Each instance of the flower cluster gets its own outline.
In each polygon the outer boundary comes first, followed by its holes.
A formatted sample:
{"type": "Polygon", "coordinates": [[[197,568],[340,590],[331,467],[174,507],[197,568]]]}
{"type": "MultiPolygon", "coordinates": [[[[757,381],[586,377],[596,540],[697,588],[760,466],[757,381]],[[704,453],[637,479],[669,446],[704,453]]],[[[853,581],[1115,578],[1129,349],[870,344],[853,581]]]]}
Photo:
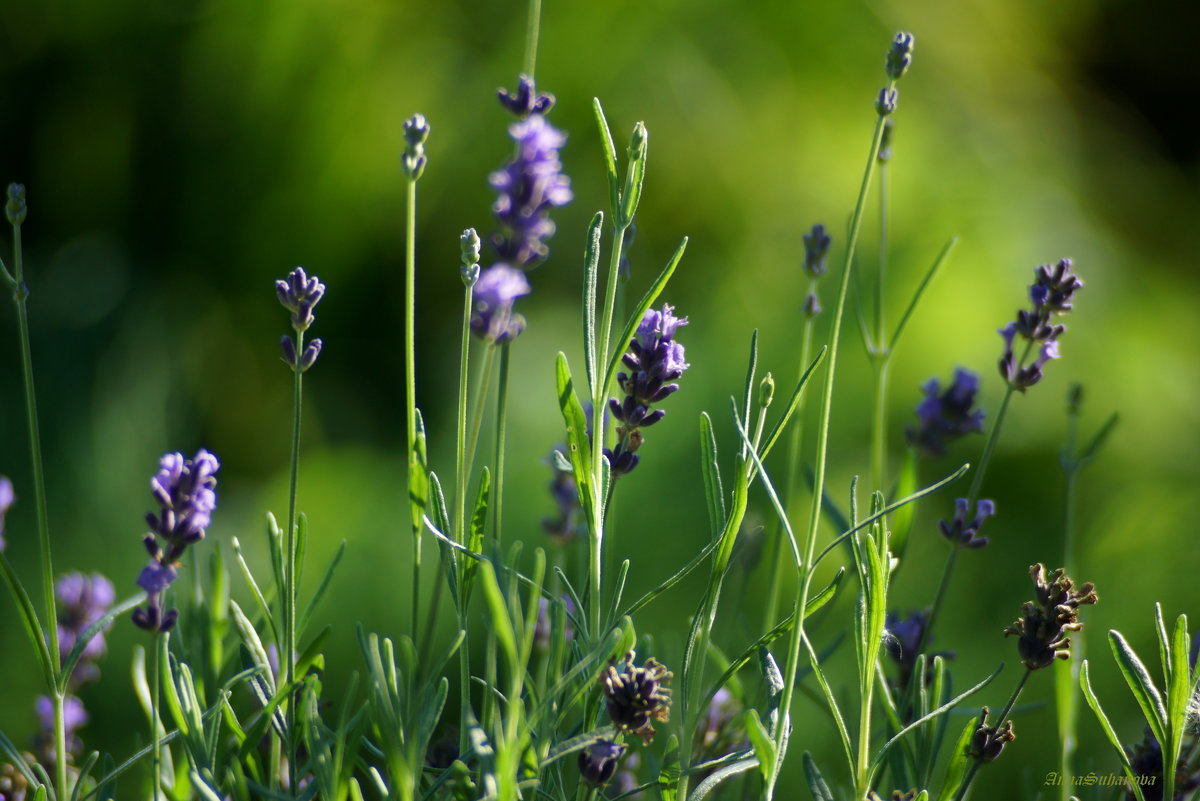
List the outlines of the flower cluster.
{"type": "MultiPolygon", "coordinates": [[[[277,296],[281,304],[291,312],[292,326],[298,336],[307,330],[315,320],[313,311],[325,293],[325,285],[314,275],[309,277],[302,267],[298,267],[289,273],[287,277],[276,281],[277,296]]],[[[283,361],[294,370],[305,372],[314,364],[321,351],[323,341],[319,338],[315,338],[304,347],[303,353],[297,354],[296,340],[286,335],[281,338],[281,349],[283,361]]]]}
{"type": "Polygon", "coordinates": [[[578,491],[573,472],[566,460],[566,455],[560,447],[553,452],[549,461],[554,476],[549,484],[550,493],[555,503],[557,514],[552,517],[543,517],[542,522],[543,530],[556,541],[564,544],[575,538],[580,531],[582,510],[579,501],[578,491]]]}
{"type": "Polygon", "coordinates": [[[1018,311],[1016,320],[999,331],[1005,343],[1005,352],[999,362],[999,373],[1011,387],[1022,392],[1042,380],[1044,366],[1049,360],[1059,358],[1058,339],[1066,329],[1062,323],[1052,323],[1054,316],[1071,312],[1074,293],[1084,285],[1072,271],[1071,259],[1062,259],[1055,266],[1041,265],[1035,269],[1035,281],[1030,287],[1029,292],[1032,308],[1018,311]],[[1014,350],[1014,343],[1018,335],[1028,343],[1023,356],[1018,358],[1014,350]],[[1025,358],[1036,344],[1039,353],[1031,363],[1023,364],[1025,358]]]}
{"type": "Polygon", "coordinates": [[[6,476],[0,475],[0,551],[4,550],[6,546],[6,541],[4,537],[5,527],[5,516],[15,501],[15,495],[12,483],[6,476]]]}
{"type": "MultiPolygon", "coordinates": [[[[1161,745],[1147,726],[1145,732],[1143,742],[1131,748],[1127,747],[1123,749],[1128,757],[1131,771],[1135,777],[1145,777],[1149,781],[1141,786],[1143,797],[1148,801],[1161,801],[1164,791],[1164,761],[1161,745]]],[[[1175,795],[1172,801],[1186,799],[1191,792],[1200,787],[1200,771],[1195,771],[1188,761],[1186,750],[1177,763],[1175,783],[1175,795]]],[[[1131,799],[1137,798],[1130,786],[1126,786],[1126,798],[1131,799]]]]}
{"type": "Polygon", "coordinates": [[[816,291],[816,283],[826,272],[826,260],[832,241],[823,224],[817,222],[803,237],[805,256],[803,268],[810,281],[803,305],[803,313],[808,320],[814,319],[822,311],[816,291]]]}
{"type": "Polygon", "coordinates": [[[635,653],[631,651],[624,656],[619,671],[615,663],[611,663],[601,675],[599,680],[606,698],[606,707],[610,718],[619,730],[640,736],[647,745],[651,742],[655,733],[651,720],[663,722],[669,720],[670,692],[664,685],[674,675],[653,658],[648,658],[641,668],[634,665],[635,653]]]}
{"type": "MultiPolygon", "coordinates": [[[[49,696],[41,695],[36,699],[35,710],[39,726],[39,732],[34,739],[34,744],[40,763],[49,766],[56,764],[56,751],[54,741],[54,703],[49,696]]],[[[64,699],[63,713],[66,742],[67,761],[82,751],[83,744],[76,731],[88,722],[89,717],[80,699],[68,694],[64,699]]]]}
{"type": "Polygon", "coordinates": [[[430,132],[430,127],[425,117],[418,113],[411,116],[403,125],[403,131],[405,142],[405,150],[401,157],[402,168],[407,178],[414,182],[420,178],[426,163],[424,144],[430,132]]]}
{"type": "MultiPolygon", "coordinates": [[[[903,76],[911,64],[915,40],[914,36],[907,32],[898,32],[895,37],[887,55],[885,66],[885,72],[890,81],[894,83],[903,76]]],[[[879,115],[885,117],[894,112],[898,101],[898,92],[894,87],[886,86],[881,90],[876,103],[876,110],[879,115]]]]}
{"type": "Polygon", "coordinates": [[[931,458],[944,456],[949,444],[969,433],[983,431],[985,412],[974,407],[979,389],[979,375],[969,370],[958,368],[950,385],[943,391],[938,378],[932,378],[922,387],[926,398],[915,408],[919,426],[908,427],[906,432],[909,444],[931,458]]]}
{"type": "Polygon", "coordinates": [[[580,773],[585,782],[595,787],[605,785],[613,778],[620,760],[628,747],[623,744],[619,744],[609,740],[598,740],[581,751],[578,760],[580,773]]]}
{"type": "Polygon", "coordinates": [[[549,253],[545,241],[555,233],[555,226],[549,215],[551,208],[565,206],[573,198],[569,178],[563,174],[558,152],[566,140],[565,135],[556,129],[540,114],[535,113],[509,127],[509,133],[517,144],[517,156],[503,169],[491,174],[490,185],[500,193],[492,208],[504,230],[493,237],[493,243],[502,262],[519,267],[528,267],[543,259],[549,253]]]}
{"type": "Polygon", "coordinates": [[[657,423],[666,415],[662,409],[651,409],[651,405],[661,402],[679,389],[675,382],[689,366],[684,359],[684,347],[673,339],[677,329],[688,323],[688,319],[675,317],[672,306],[664,305],[661,311],[651,309],[646,312],[630,343],[628,352],[623,355],[623,362],[630,372],[618,372],[617,380],[625,396],[622,401],[612,398],[609,402],[609,410],[619,423],[617,427],[618,443],[614,449],[605,449],[614,476],[630,473],[637,465],[641,457],[636,453],[643,441],[642,429],[657,423]]]}
{"type": "Polygon", "coordinates": [[[1018,636],[1018,651],[1025,666],[1031,670],[1048,667],[1057,659],[1070,659],[1070,641],[1066,633],[1080,630],[1083,626],[1078,617],[1079,606],[1096,604],[1098,598],[1093,584],[1085,583],[1077,587],[1061,567],[1048,576],[1045,566],[1039,563],[1030,566],[1030,573],[1035,585],[1036,601],[1025,602],[1022,617],[1004,630],[1005,636],[1018,636]]]}
{"type": "Polygon", "coordinates": [[[486,341],[499,344],[510,341],[519,335],[525,328],[525,318],[513,311],[514,301],[530,293],[530,285],[524,273],[506,264],[497,264],[482,272],[472,290],[473,306],[470,324],[472,332],[486,341]]]}
{"type": "Polygon", "coordinates": [[[980,721],[968,745],[967,752],[968,756],[982,763],[992,762],[1000,756],[1006,744],[1016,739],[1011,720],[1007,720],[1000,726],[987,726],[987,719],[990,711],[988,707],[983,707],[980,721]]]}
{"type": "Polygon", "coordinates": [[[165,454],[160,461],[160,468],[151,481],[152,493],[161,510],[147,514],[150,531],[144,538],[144,544],[151,556],[151,561],[138,577],[137,584],[149,595],[147,606],[134,611],[132,617],[135,624],[148,631],[166,631],[172,627],[177,617],[177,610],[164,611],[162,595],[176,577],[177,563],[189,545],[203,539],[216,505],[215,485],[219,462],[213,454],[201,448],[193,459],[187,460],[178,452],[165,454]]]}
{"type": "Polygon", "coordinates": [[[979,500],[976,504],[974,518],[968,522],[969,507],[967,499],[958,498],[955,504],[955,515],[950,521],[942,520],[938,522],[942,533],[954,546],[972,549],[978,549],[988,546],[989,538],[977,535],[985,520],[995,514],[995,503],[987,499],[979,500]]]}
{"type": "MultiPolygon", "coordinates": [[[[107,614],[116,599],[113,584],[105,577],[97,572],[87,576],[76,571],[60,576],[55,585],[57,601],[57,624],[60,659],[65,660],[87,628],[107,614]]],[[[72,686],[78,686],[97,677],[99,672],[94,662],[104,656],[107,647],[103,631],[96,634],[83,648],[78,662],[69,680],[72,686]]]]}

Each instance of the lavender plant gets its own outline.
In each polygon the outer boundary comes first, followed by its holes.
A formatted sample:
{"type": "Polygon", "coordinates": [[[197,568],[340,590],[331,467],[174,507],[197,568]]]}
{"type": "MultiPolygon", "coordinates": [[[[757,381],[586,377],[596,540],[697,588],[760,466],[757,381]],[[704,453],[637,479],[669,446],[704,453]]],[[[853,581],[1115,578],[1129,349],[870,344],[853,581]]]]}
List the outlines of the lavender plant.
{"type": "MultiPolygon", "coordinates": [[[[649,132],[641,121],[633,125],[622,162],[599,99],[593,103],[609,197],[588,227],[582,268],[582,370],[577,381],[565,349],[555,359],[553,391],[561,417],[544,533],[506,531],[503,509],[510,360],[515,341],[541,321],[516,305],[533,292],[532,271],[550,263],[555,211],[576,199],[559,155],[568,137],[547,120],[555,101],[534,83],[541,3],[532,0],[524,62],[515,89],[498,91],[515,152],[489,178],[496,229],[484,238],[467,226],[459,240],[461,292],[456,403],[427,403],[432,430],[454,428],[453,460],[430,448],[416,382],[416,186],[425,175],[430,122],[416,113],[403,125],[405,454],[411,573],[397,592],[411,616],[406,632],[357,631],[361,665],[326,646],[330,627],[310,636],[307,629],[342,556],[339,548],[306,601],[302,597],[308,522],[299,505],[303,380],[322,355],[323,340],[308,337],[327,285],[298,266],[274,285],[291,323],[279,350],[293,381],[285,524],[268,514],[265,567],[231,539],[243,602],[232,600],[224,554],[213,547],[204,578],[195,547],[212,528],[219,462],[208,450],[166,453],[155,476],[138,592],[118,604],[112,584],[97,573],[54,574],[32,365],[21,230],[27,214],[23,187],[10,186],[5,205],[14,240],[13,271],[0,262],[0,277],[15,301],[42,589],[40,610],[3,550],[28,544],[5,519],[17,496],[13,481],[0,475],[0,565],[47,691],[33,702],[39,726],[26,751],[0,735],[0,799],[104,800],[122,793],[180,800],[425,800],[798,798],[800,774],[814,800],[961,801],[976,789],[980,770],[1001,771],[1018,748],[1018,700],[1033,672],[1055,669],[1062,776],[1075,770],[1074,674],[1055,665],[1080,660],[1081,609],[1098,601],[1093,585],[1073,582],[1077,476],[1112,430],[1112,419],[1082,448],[1076,441],[1081,394],[1074,392],[1062,466],[1067,476],[1062,570],[1031,566],[1035,597],[1007,629],[1023,671],[1000,713],[973,704],[1004,666],[956,691],[950,661],[967,645],[934,638],[958,556],[1004,534],[996,499],[980,497],[1013,398],[1042,382],[1082,283],[1069,259],[1036,268],[1027,306],[1001,331],[1003,400],[990,419],[979,405],[986,381],[966,367],[926,382],[898,469],[888,458],[890,379],[899,341],[957,241],[951,237],[922,276],[890,329],[889,190],[900,82],[913,63],[914,35],[898,32],[887,51],[866,163],[844,241],[818,223],[793,239],[804,244],[796,330],[775,332],[799,342],[794,382],[759,369],[759,331],[751,333],[746,379],[725,415],[700,414],[700,485],[710,523],[706,542],[692,558],[635,600],[625,598],[633,558],[614,564],[615,496],[624,475],[653,484],[665,462],[646,432],[683,424],[665,407],[691,368],[681,338],[707,326],[662,300],[689,241],[685,238],[650,282],[638,275],[629,252],[647,173],[649,132]],[[842,327],[855,281],[859,240],[874,182],[878,182],[880,244],[873,293],[860,292],[856,311],[873,374],[864,501],[857,477],[841,499],[829,479],[842,327]],[[133,652],[134,690],[149,722],[148,744],[126,757],[86,753],[80,687],[99,681],[108,628],[124,613],[153,639],[133,652]],[[939,538],[914,512],[970,471],[971,486],[937,527],[950,549],[930,605],[900,614],[892,596],[911,537],[939,538]],[[747,629],[725,586],[756,504],[773,513],[762,631],[747,629]],[[639,629],[645,607],[693,585],[684,580],[709,568],[680,637],[639,629]],[[922,486],[918,458],[935,465],[987,428],[980,458],[922,486]],[[825,708],[838,756],[828,765],[805,750],[820,742],[796,696],[825,708]],[[327,675],[355,670],[340,699],[326,697],[327,675]],[[430,587],[422,559],[426,537],[436,544],[439,565],[430,587]],[[805,432],[805,409],[813,381],[820,386],[815,428],[805,432]],[[479,453],[488,408],[495,409],[492,453],[479,453]],[[818,293],[825,275],[838,282],[823,311],[818,293]],[[780,484],[770,454],[787,438],[780,484]],[[718,452],[718,430],[736,438],[731,454],[718,452]],[[968,717],[958,737],[948,737],[953,713],[968,717]],[[625,295],[640,283],[645,292],[626,310],[625,295]]],[[[1158,608],[1162,690],[1120,632],[1108,634],[1117,665],[1146,720],[1141,742],[1119,734],[1101,708],[1083,659],[1077,681],[1137,799],[1196,797],[1200,787],[1195,700],[1200,682],[1184,615],[1170,635],[1158,608]]]]}

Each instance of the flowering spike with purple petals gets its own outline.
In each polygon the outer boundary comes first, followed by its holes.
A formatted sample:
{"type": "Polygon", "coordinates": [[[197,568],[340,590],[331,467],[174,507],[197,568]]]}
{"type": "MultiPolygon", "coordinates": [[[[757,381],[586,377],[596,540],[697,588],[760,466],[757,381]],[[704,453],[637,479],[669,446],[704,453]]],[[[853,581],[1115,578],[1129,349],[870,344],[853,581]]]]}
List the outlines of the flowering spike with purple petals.
{"type": "Polygon", "coordinates": [[[504,264],[497,264],[482,272],[472,288],[473,308],[470,323],[472,332],[489,342],[500,343],[511,341],[525,329],[525,318],[513,312],[513,305],[516,299],[530,293],[530,284],[522,271],[504,264]]]}
{"type": "Polygon", "coordinates": [[[1053,316],[1064,314],[1072,310],[1074,293],[1083,287],[1083,282],[1073,273],[1071,259],[1062,259],[1055,266],[1041,265],[1035,269],[1035,282],[1030,286],[1029,295],[1032,308],[1018,310],[1016,320],[998,331],[1005,343],[1004,353],[999,361],[999,373],[1013,389],[1023,392],[1041,380],[1045,364],[1050,360],[1059,358],[1058,339],[1067,330],[1064,324],[1052,322],[1053,316]],[[1028,343],[1024,353],[1036,345],[1038,349],[1037,356],[1027,364],[1022,364],[1024,356],[1018,356],[1014,346],[1018,335],[1028,343]]]}
{"type": "Polygon", "coordinates": [[[541,114],[535,114],[510,126],[508,130],[518,146],[516,157],[502,170],[492,173],[489,183],[500,193],[492,208],[505,231],[493,237],[493,243],[501,260],[509,265],[525,268],[545,258],[549,250],[545,243],[555,232],[555,225],[549,218],[550,208],[565,206],[573,198],[569,178],[562,174],[558,152],[566,140],[565,135],[549,124],[541,114]]]}
{"type": "Polygon", "coordinates": [[[986,519],[995,514],[995,505],[992,500],[984,499],[976,502],[975,517],[968,522],[969,506],[966,498],[958,498],[955,504],[955,514],[951,521],[941,520],[939,524],[942,534],[957,547],[980,549],[988,545],[990,539],[977,535],[986,519]]]}
{"type": "MultiPolygon", "coordinates": [[[[116,600],[113,584],[105,577],[98,573],[87,575],[77,572],[61,575],[56,582],[58,640],[61,660],[66,658],[86,629],[105,615],[116,600]]],[[[86,643],[70,679],[71,685],[76,687],[95,678],[99,674],[94,662],[106,653],[104,633],[100,632],[86,643]]]]}
{"type": "Polygon", "coordinates": [[[137,583],[148,595],[148,607],[135,610],[132,617],[135,624],[147,630],[165,631],[173,625],[177,610],[162,611],[162,595],[175,577],[175,566],[189,545],[203,539],[216,505],[216,474],[220,466],[215,456],[202,448],[193,459],[187,460],[179,453],[168,453],[161,458],[159,471],[151,480],[152,494],[160,506],[159,512],[147,514],[147,521],[152,532],[143,539],[153,561],[140,573],[137,583]]]}
{"type": "Polygon", "coordinates": [[[804,270],[812,278],[818,278],[826,273],[826,260],[832,241],[823,224],[817,222],[809,232],[803,235],[805,254],[804,270]]]}
{"type": "Polygon", "coordinates": [[[637,465],[641,457],[636,453],[643,441],[642,429],[657,423],[665,416],[665,411],[650,407],[664,400],[680,388],[675,382],[690,365],[684,360],[684,347],[673,339],[678,328],[688,323],[687,318],[676,317],[672,306],[664,305],[661,311],[652,309],[647,311],[637,329],[622,360],[630,372],[618,372],[617,382],[625,394],[624,400],[609,399],[609,410],[619,422],[617,428],[618,442],[614,450],[605,449],[614,476],[630,473],[637,465]]]}
{"type": "Polygon", "coordinates": [[[313,310],[325,293],[325,285],[314,275],[309,277],[301,266],[288,273],[287,279],[276,280],[277,296],[281,304],[292,313],[292,326],[298,332],[306,331],[314,320],[313,310]]]}
{"type": "Polygon", "coordinates": [[[979,375],[963,368],[958,368],[950,385],[943,392],[938,378],[931,378],[923,387],[925,398],[916,408],[919,426],[908,428],[906,433],[910,444],[926,455],[932,457],[944,456],[949,444],[969,433],[982,431],[984,423],[984,411],[974,407],[979,388],[979,375]]]}

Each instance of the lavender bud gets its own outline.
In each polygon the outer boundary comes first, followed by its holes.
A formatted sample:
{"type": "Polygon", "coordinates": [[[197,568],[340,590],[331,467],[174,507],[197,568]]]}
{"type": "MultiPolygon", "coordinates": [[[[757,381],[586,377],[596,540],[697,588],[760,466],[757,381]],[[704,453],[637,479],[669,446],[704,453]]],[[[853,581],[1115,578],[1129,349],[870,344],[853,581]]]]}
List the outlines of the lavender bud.
{"type": "Polygon", "coordinates": [[[401,159],[403,171],[410,181],[415,181],[420,178],[426,163],[424,145],[430,130],[428,123],[422,114],[417,113],[404,122],[403,129],[406,146],[401,159]]]}
{"type": "Polygon", "coordinates": [[[915,40],[912,34],[907,32],[897,32],[887,56],[886,65],[886,74],[893,80],[897,80],[903,76],[911,63],[912,52],[915,44],[915,40]]]}
{"type": "Polygon", "coordinates": [[[477,264],[480,260],[481,252],[481,244],[479,236],[474,228],[466,228],[460,236],[460,244],[462,263],[465,265],[477,264]]]}
{"type": "Polygon", "coordinates": [[[938,523],[942,533],[955,547],[963,547],[971,549],[978,549],[988,546],[989,538],[977,536],[985,520],[996,513],[993,500],[983,499],[976,502],[976,515],[969,523],[966,518],[969,512],[967,500],[959,497],[956,501],[956,513],[951,521],[942,520],[938,523]]]}
{"type": "Polygon", "coordinates": [[[895,111],[898,100],[898,91],[893,88],[891,89],[885,88],[880,91],[878,99],[876,100],[875,107],[878,114],[885,117],[891,114],[895,111]]]}
{"type": "Polygon", "coordinates": [[[517,91],[511,94],[505,87],[497,90],[498,98],[502,106],[511,113],[522,120],[532,114],[545,114],[553,107],[555,100],[554,96],[546,93],[536,94],[534,79],[529,76],[521,73],[518,77],[517,91]]]}
{"type": "Polygon", "coordinates": [[[15,226],[19,226],[25,221],[27,213],[25,185],[15,183],[10,183],[7,188],[6,216],[9,222],[15,226]]]}
{"type": "Polygon", "coordinates": [[[315,338],[306,346],[298,365],[298,369],[302,372],[309,370],[315,363],[320,354],[323,344],[321,338],[315,338]]]}
{"type": "Polygon", "coordinates": [[[627,747],[608,740],[601,740],[592,744],[580,752],[578,761],[580,773],[584,781],[595,787],[602,786],[612,779],[618,764],[627,747]]]}
{"type": "Polygon", "coordinates": [[[980,721],[968,745],[967,754],[978,762],[985,763],[991,762],[998,758],[1007,743],[1015,740],[1012,721],[1008,720],[1001,726],[987,726],[986,722],[990,711],[988,707],[983,707],[980,721]]]}
{"type": "Polygon", "coordinates": [[[284,279],[277,280],[275,286],[279,302],[292,313],[292,325],[294,330],[301,332],[307,330],[315,320],[313,310],[323,297],[326,288],[316,275],[308,276],[302,267],[297,267],[284,279]]]}
{"type": "Polygon", "coordinates": [[[775,391],[775,383],[772,375],[769,371],[760,383],[758,398],[759,407],[764,410],[768,408],[772,402],[775,391]]]}
{"type": "Polygon", "coordinates": [[[832,240],[823,224],[817,222],[809,232],[803,235],[805,254],[804,271],[812,278],[819,278],[826,273],[826,258],[831,246],[832,240]]]}
{"type": "Polygon", "coordinates": [[[819,303],[818,296],[814,293],[810,292],[806,296],[803,308],[803,312],[808,319],[813,319],[821,313],[822,309],[819,303]]]}
{"type": "Polygon", "coordinates": [[[465,286],[469,288],[474,286],[478,281],[480,274],[480,265],[477,263],[466,264],[460,265],[460,276],[465,286]]]}
{"type": "Polygon", "coordinates": [[[935,377],[930,379],[923,387],[925,398],[915,409],[920,426],[907,428],[906,432],[909,443],[928,457],[941,457],[945,454],[950,443],[972,432],[982,432],[984,423],[984,411],[974,407],[979,389],[979,376],[973,372],[962,368],[958,368],[950,385],[942,392],[939,380],[935,377]]]}
{"type": "Polygon", "coordinates": [[[1067,398],[1068,414],[1072,416],[1079,416],[1084,396],[1084,389],[1082,384],[1075,382],[1070,385],[1067,398]]]}
{"type": "Polygon", "coordinates": [[[285,335],[280,340],[282,359],[284,363],[293,368],[297,366],[297,361],[295,347],[295,343],[292,337],[285,335]]]}

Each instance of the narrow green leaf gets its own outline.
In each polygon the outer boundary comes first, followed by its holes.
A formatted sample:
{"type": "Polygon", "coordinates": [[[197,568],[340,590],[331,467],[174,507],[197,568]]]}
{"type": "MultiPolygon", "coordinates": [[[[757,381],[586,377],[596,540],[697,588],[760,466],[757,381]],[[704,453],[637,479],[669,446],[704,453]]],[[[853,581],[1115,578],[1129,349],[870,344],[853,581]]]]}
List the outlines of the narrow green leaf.
{"type": "MultiPolygon", "coordinates": [[[[752,331],[744,392],[744,402],[742,408],[744,412],[744,418],[739,419],[740,427],[744,432],[750,432],[755,395],[757,388],[755,380],[758,358],[758,341],[759,333],[757,328],[752,331]]],[[[752,447],[752,441],[749,436],[744,436],[740,452],[744,460],[748,452],[752,447]]],[[[737,412],[735,407],[735,419],[737,419],[737,412]]]]}
{"type": "Polygon", "coordinates": [[[278,633],[269,603],[260,588],[251,570],[242,553],[238,537],[233,537],[232,544],[236,560],[246,582],[249,587],[272,634],[272,639],[277,642],[279,641],[278,633]]]}
{"type": "Polygon", "coordinates": [[[752,708],[746,711],[743,719],[746,732],[758,761],[758,766],[764,781],[769,783],[776,770],[776,757],[775,744],[762,722],[756,709],[752,708]]]}
{"type": "Polygon", "coordinates": [[[1113,749],[1121,763],[1126,776],[1129,780],[1127,786],[1133,789],[1138,801],[1145,801],[1136,777],[1133,772],[1131,764],[1118,735],[1104,712],[1090,683],[1088,660],[1084,660],[1081,666],[1079,680],[1081,689],[1087,703],[1092,710],[1113,749]]]}
{"type": "Polygon", "coordinates": [[[303,650],[296,659],[295,674],[298,679],[304,678],[310,668],[324,669],[324,654],[323,650],[325,643],[332,631],[332,625],[326,625],[303,650]]]}
{"type": "Polygon", "coordinates": [[[804,771],[810,792],[813,797],[814,801],[836,801],[834,797],[818,768],[810,753],[805,751],[802,758],[804,771]]]}
{"type": "Polygon", "coordinates": [[[408,473],[408,483],[411,521],[415,538],[420,536],[420,522],[428,507],[430,489],[428,475],[427,446],[425,428],[422,415],[419,409],[415,409],[416,433],[415,442],[409,451],[408,473]]]}
{"type": "MultiPolygon", "coordinates": [[[[491,471],[485,465],[481,472],[476,498],[471,519],[469,523],[467,541],[463,544],[473,553],[482,553],[490,494],[491,471]]],[[[464,603],[469,599],[478,562],[473,559],[465,559],[462,563],[462,588],[464,603]]]]}
{"type": "Polygon", "coordinates": [[[1168,636],[1160,602],[1155,602],[1155,623],[1158,636],[1158,642],[1161,665],[1165,683],[1164,687],[1169,689],[1172,683],[1170,651],[1170,640],[1168,636]]]}
{"type": "MultiPolygon", "coordinates": [[[[731,778],[759,766],[760,762],[755,756],[731,762],[715,769],[710,773],[697,785],[689,796],[689,801],[702,801],[710,795],[721,784],[731,778]]],[[[667,797],[664,793],[664,801],[667,797]]]]}
{"type": "Polygon", "coordinates": [[[587,434],[587,420],[580,402],[576,394],[565,354],[560,351],[556,360],[556,384],[559,408],[566,426],[566,437],[568,449],[568,456],[574,470],[574,475],[581,505],[590,520],[594,516],[590,463],[590,445],[587,434]]]}
{"type": "Polygon", "coordinates": [[[890,342],[886,343],[893,351],[896,345],[921,298],[949,256],[957,242],[957,237],[952,237],[945,245],[922,280],[909,303],[899,322],[890,342]]]}
{"type": "MultiPolygon", "coordinates": [[[[1164,764],[1177,764],[1181,753],[1189,706],[1191,699],[1191,687],[1189,663],[1190,640],[1188,636],[1187,617],[1182,614],[1177,618],[1170,650],[1170,678],[1166,686],[1167,698],[1169,745],[1164,748],[1164,764]]],[[[1165,776],[1164,798],[1173,798],[1175,791],[1175,776],[1165,776]]]]}
{"type": "Polygon", "coordinates": [[[584,308],[583,312],[586,374],[589,388],[596,387],[596,372],[598,368],[596,329],[597,307],[597,289],[602,232],[604,216],[602,212],[597,212],[589,227],[585,252],[585,267],[583,287],[584,295],[584,308]]]}
{"type": "Polygon", "coordinates": [[[1155,737],[1161,743],[1166,743],[1168,727],[1165,707],[1161,696],[1144,665],[1120,633],[1110,629],[1109,638],[1114,657],[1126,682],[1142,710],[1143,714],[1155,737]]]}
{"type": "Polygon", "coordinates": [[[48,687],[54,688],[57,674],[56,664],[51,658],[44,633],[30,598],[3,552],[0,552],[0,569],[11,591],[25,630],[30,640],[44,677],[48,687]]]}
{"type": "Polygon", "coordinates": [[[978,726],[979,718],[974,718],[967,722],[955,744],[946,767],[946,771],[938,797],[938,801],[951,801],[956,797],[965,776],[968,764],[968,759],[967,751],[975,730],[978,726]]]}
{"type": "Polygon", "coordinates": [[[720,474],[716,439],[711,419],[705,411],[700,414],[700,440],[702,455],[701,463],[711,528],[714,539],[719,533],[726,518],[723,490],[720,474]]]}
{"type": "Polygon", "coordinates": [[[544,758],[540,761],[539,766],[543,770],[562,757],[578,752],[599,741],[610,740],[617,734],[613,725],[607,725],[559,742],[552,747],[544,758]]]}
{"type": "Polygon", "coordinates": [[[661,801],[678,801],[678,785],[681,774],[680,755],[679,757],[680,746],[678,736],[672,733],[667,745],[658,778],[658,788],[661,801]]]}
{"type": "Polygon", "coordinates": [[[628,320],[618,340],[619,347],[615,348],[606,370],[602,386],[609,386],[618,369],[626,345],[633,337],[635,331],[645,314],[656,301],[677,267],[686,249],[688,238],[684,237],[666,266],[638,303],[628,320]]]}
{"type": "Polygon", "coordinates": [[[1088,443],[1081,451],[1077,461],[1080,463],[1089,462],[1103,446],[1111,435],[1119,421],[1119,415],[1114,412],[1106,421],[1088,443]]]}
{"type": "Polygon", "coordinates": [[[610,207],[614,216],[614,224],[616,224],[620,206],[620,186],[617,168],[615,147],[611,132],[606,119],[599,98],[593,98],[593,109],[598,125],[610,191],[610,207]]]}
{"type": "Polygon", "coordinates": [[[624,229],[633,222],[642,193],[648,149],[648,133],[643,122],[639,121],[635,126],[627,153],[627,176],[621,199],[622,203],[620,225],[624,229]]]}
{"type": "Polygon", "coordinates": [[[342,539],[338,548],[327,566],[317,587],[300,617],[297,631],[298,635],[306,629],[314,612],[329,586],[334,573],[346,550],[346,540],[342,539]]]}
{"type": "Polygon", "coordinates": [[[515,633],[505,600],[498,583],[494,569],[490,562],[483,562],[479,568],[484,595],[490,614],[492,629],[505,656],[509,670],[514,671],[519,669],[518,656],[515,633]]]}
{"type": "Polygon", "coordinates": [[[136,607],[146,600],[146,592],[140,592],[110,609],[106,614],[89,625],[77,639],[62,666],[61,674],[59,678],[60,690],[65,691],[69,678],[80,658],[84,649],[94,637],[109,627],[116,618],[136,607]]]}
{"type": "Polygon", "coordinates": [[[267,653],[256,630],[241,608],[236,602],[231,600],[230,604],[235,625],[238,631],[255,667],[261,671],[260,678],[265,681],[271,695],[275,694],[275,685],[274,678],[267,653]]]}

